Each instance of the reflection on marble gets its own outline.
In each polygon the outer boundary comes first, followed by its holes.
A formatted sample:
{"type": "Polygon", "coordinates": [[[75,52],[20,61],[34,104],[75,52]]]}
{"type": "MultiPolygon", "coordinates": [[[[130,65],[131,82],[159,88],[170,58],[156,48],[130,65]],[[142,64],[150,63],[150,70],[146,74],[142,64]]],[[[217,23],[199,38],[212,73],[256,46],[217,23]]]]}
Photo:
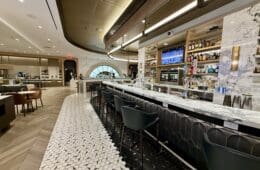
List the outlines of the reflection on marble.
{"type": "Polygon", "coordinates": [[[239,124],[260,129],[260,112],[256,111],[245,110],[243,109],[233,108],[204,101],[187,99],[184,99],[180,97],[173,95],[157,92],[134,87],[131,87],[126,85],[118,84],[111,82],[106,81],[102,83],[108,85],[109,85],[125,91],[137,94],[154,100],[160,101],[166,104],[168,104],[188,110],[196,113],[201,114],[223,120],[228,121],[230,121],[239,124]]]}
{"type": "Polygon", "coordinates": [[[41,170],[58,169],[85,169],[116,169],[128,169],[125,167],[125,163],[119,155],[119,152],[114,145],[110,137],[103,126],[89,102],[89,97],[83,94],[73,94],[65,99],[63,104],[57,121],[47,148],[40,168],[41,170]]]}

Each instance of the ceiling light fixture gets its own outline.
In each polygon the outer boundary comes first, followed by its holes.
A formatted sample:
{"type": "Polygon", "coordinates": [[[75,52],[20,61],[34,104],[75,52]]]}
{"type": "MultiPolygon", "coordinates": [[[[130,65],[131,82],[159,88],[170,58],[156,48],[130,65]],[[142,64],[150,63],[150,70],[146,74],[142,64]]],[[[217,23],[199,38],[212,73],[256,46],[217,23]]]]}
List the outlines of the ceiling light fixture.
{"type": "Polygon", "coordinates": [[[114,57],[110,55],[108,55],[108,57],[114,60],[121,61],[129,62],[133,62],[137,63],[139,61],[137,60],[129,60],[120,58],[114,57]]]}
{"type": "Polygon", "coordinates": [[[38,29],[42,29],[43,27],[40,25],[37,26],[38,29]]]}
{"type": "Polygon", "coordinates": [[[50,38],[47,39],[50,43],[51,39],[50,38]]]}
{"type": "Polygon", "coordinates": [[[14,39],[17,41],[19,41],[19,39],[17,38],[14,39]]]}
{"type": "Polygon", "coordinates": [[[143,33],[141,33],[137,35],[124,43],[121,45],[124,47],[132,43],[137,40],[143,36],[143,33]]]}
{"type": "Polygon", "coordinates": [[[124,37],[128,36],[126,35],[128,34],[124,34],[124,37]]]}
{"type": "Polygon", "coordinates": [[[23,3],[25,1],[23,0],[19,0],[19,2],[23,3]]]}
{"type": "Polygon", "coordinates": [[[169,44],[166,42],[162,44],[165,46],[167,46],[169,44]]]}
{"type": "Polygon", "coordinates": [[[163,19],[157,23],[153,25],[144,31],[145,34],[147,34],[151,32],[165,24],[180,16],[194,8],[198,5],[198,0],[195,0],[193,1],[182,8],[173,13],[167,17],[163,19]]]}
{"type": "Polygon", "coordinates": [[[145,23],[147,21],[144,19],[143,18],[142,23],[145,23]]]}
{"type": "Polygon", "coordinates": [[[120,50],[122,46],[120,45],[114,48],[110,51],[109,51],[108,55],[109,55],[114,52],[119,50],[119,48],[120,50]]]}
{"type": "Polygon", "coordinates": [[[4,43],[0,43],[1,47],[2,46],[6,45],[4,43]]]}
{"type": "Polygon", "coordinates": [[[30,49],[33,47],[29,46],[27,47],[30,49]]]}

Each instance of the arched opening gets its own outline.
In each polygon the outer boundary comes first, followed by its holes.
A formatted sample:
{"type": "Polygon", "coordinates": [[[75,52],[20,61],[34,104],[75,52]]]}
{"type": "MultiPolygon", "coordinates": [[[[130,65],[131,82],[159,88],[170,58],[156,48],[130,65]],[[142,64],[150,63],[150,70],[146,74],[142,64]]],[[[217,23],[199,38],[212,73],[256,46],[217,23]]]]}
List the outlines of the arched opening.
{"type": "Polygon", "coordinates": [[[102,66],[98,66],[93,70],[92,70],[89,76],[91,78],[99,78],[104,79],[115,78],[119,78],[120,76],[118,71],[112,67],[110,66],[104,65],[100,65],[102,66]]]}

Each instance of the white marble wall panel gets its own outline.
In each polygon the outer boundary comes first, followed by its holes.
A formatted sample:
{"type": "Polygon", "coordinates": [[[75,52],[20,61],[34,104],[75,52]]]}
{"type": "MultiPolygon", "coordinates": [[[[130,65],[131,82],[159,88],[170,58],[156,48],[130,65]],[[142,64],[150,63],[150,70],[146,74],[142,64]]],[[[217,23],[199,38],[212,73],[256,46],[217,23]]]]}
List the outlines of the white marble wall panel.
{"type": "MultiPolygon", "coordinates": [[[[253,73],[255,66],[255,57],[257,46],[257,40],[259,32],[259,16],[255,15],[260,12],[260,2],[258,4],[237,12],[224,17],[223,29],[221,49],[221,53],[218,79],[219,77],[220,84],[231,87],[232,93],[237,94],[248,93],[253,95],[253,110],[260,111],[260,101],[259,103],[260,95],[260,84],[254,84],[253,81],[253,73]],[[237,71],[231,71],[231,63],[232,47],[234,46],[240,46],[240,53],[239,66],[237,71]]],[[[214,98],[214,102],[218,99],[214,98]]],[[[217,94],[213,96],[218,96],[217,94]]]]}

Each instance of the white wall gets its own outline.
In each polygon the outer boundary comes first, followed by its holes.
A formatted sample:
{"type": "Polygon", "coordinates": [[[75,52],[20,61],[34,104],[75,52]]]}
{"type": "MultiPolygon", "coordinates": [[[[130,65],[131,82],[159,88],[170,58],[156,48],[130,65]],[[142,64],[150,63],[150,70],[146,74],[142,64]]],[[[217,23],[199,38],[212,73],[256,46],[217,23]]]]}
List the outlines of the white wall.
{"type": "Polygon", "coordinates": [[[108,58],[107,56],[99,54],[98,54],[93,53],[83,57],[78,57],[79,70],[80,71],[78,72],[83,74],[83,76],[88,76],[90,73],[96,66],[101,65],[107,65],[111,66],[117,70],[121,75],[123,74],[127,74],[128,66],[128,62],[120,61],[116,61],[108,58]]]}

